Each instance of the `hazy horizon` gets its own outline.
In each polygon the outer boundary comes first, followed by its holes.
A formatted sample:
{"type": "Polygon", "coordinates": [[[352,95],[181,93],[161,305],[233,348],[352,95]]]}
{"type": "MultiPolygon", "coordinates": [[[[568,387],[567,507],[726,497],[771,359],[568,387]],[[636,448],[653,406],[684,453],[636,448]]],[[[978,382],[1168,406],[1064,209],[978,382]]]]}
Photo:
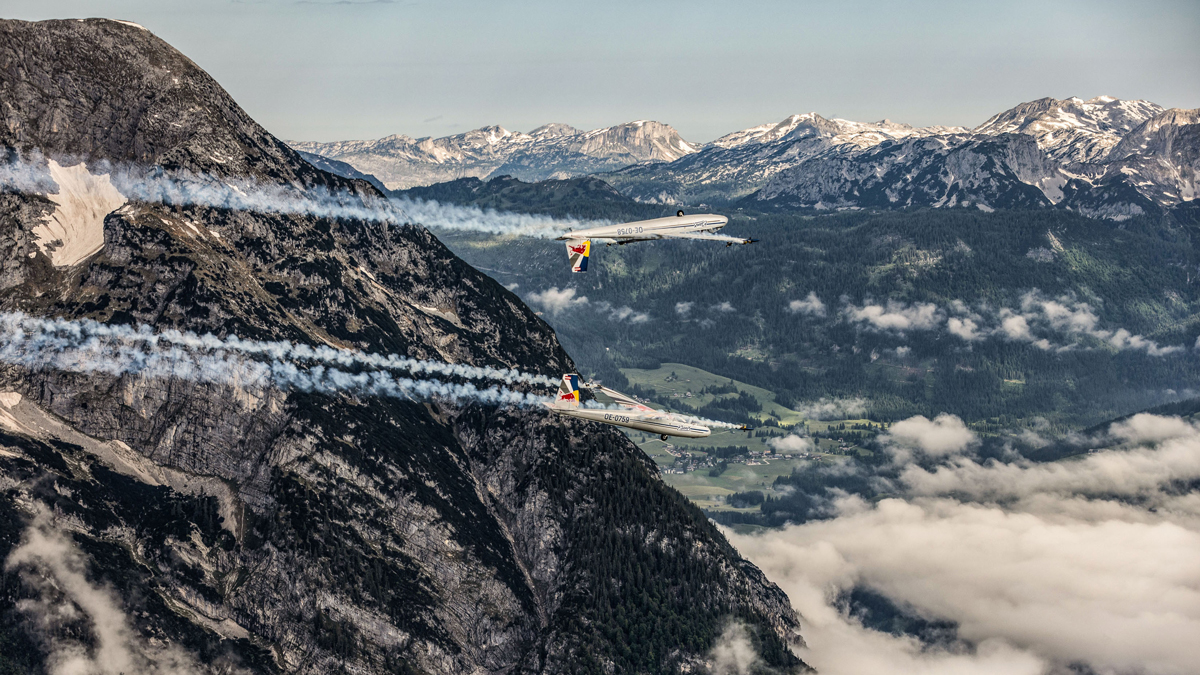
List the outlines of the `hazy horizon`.
{"type": "Polygon", "coordinates": [[[394,134],[440,137],[494,124],[523,133],[553,121],[588,130],[646,118],[672,125],[686,140],[705,143],[727,133],[807,112],[859,121],[889,119],[914,125],[976,126],[997,112],[1040,97],[1146,99],[1167,107],[1200,108],[1200,5],[1169,0],[1140,5],[1018,2],[976,8],[929,1],[902,8],[875,1],[846,5],[768,2],[738,9],[711,2],[622,3],[601,8],[540,2],[421,2],[330,0],[235,2],[207,0],[174,7],[142,0],[15,0],[4,14],[23,20],[100,16],[137,22],[162,37],[215,77],[254,118],[280,138],[319,141],[372,139],[394,134]]]}

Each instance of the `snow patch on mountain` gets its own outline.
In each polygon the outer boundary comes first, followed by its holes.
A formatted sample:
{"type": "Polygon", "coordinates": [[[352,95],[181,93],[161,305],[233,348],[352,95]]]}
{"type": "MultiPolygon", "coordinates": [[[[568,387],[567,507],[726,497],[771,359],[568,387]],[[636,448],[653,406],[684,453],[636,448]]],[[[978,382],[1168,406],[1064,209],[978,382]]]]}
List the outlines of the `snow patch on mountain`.
{"type": "Polygon", "coordinates": [[[973,130],[977,134],[993,135],[1016,133],[1033,136],[1042,150],[1052,159],[1066,163],[1083,163],[1101,161],[1124,136],[1147,120],[1163,112],[1163,107],[1148,101],[1140,100],[1125,101],[1106,96],[1099,96],[1086,101],[1076,97],[1060,100],[1045,98],[1025,103],[994,116],[973,130]]]}
{"type": "Polygon", "coordinates": [[[56,268],[76,265],[99,251],[104,245],[103,224],[105,216],[124,205],[127,199],[112,185],[108,174],[92,175],[84,163],[65,167],[49,159],[50,178],[58,185],[58,192],[49,194],[47,198],[55,204],[55,209],[42,223],[33,229],[37,245],[50,259],[56,268]]]}

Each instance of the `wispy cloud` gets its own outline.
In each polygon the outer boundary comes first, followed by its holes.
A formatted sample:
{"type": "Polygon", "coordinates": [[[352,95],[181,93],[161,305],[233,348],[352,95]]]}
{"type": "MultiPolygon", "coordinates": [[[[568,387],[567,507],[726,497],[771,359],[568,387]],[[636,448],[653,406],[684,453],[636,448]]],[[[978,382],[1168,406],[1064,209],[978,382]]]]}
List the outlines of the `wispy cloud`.
{"type": "Polygon", "coordinates": [[[587,296],[578,295],[576,289],[552,287],[539,292],[530,293],[526,298],[529,302],[540,307],[552,315],[556,316],[570,309],[585,306],[589,303],[587,296]]]}
{"type": "Polygon", "coordinates": [[[1101,328],[1099,317],[1092,306],[1068,294],[1050,299],[1035,289],[1024,293],[1017,307],[994,308],[983,304],[973,307],[957,299],[941,307],[934,303],[907,303],[891,300],[884,304],[868,302],[860,306],[846,301],[839,315],[847,322],[861,325],[869,330],[903,336],[913,332],[927,332],[944,330],[967,343],[993,338],[1026,343],[1045,351],[1063,351],[1087,347],[1086,341],[1119,351],[1140,351],[1150,356],[1158,357],[1181,353],[1187,350],[1182,346],[1161,346],[1155,341],[1122,328],[1101,328]]]}
{"type": "MultiPolygon", "coordinates": [[[[172,675],[191,675],[209,671],[198,666],[193,656],[173,645],[147,641],[134,631],[118,597],[110,588],[89,581],[87,573],[88,561],[69,537],[57,528],[48,509],[35,503],[37,515],[23,534],[21,544],[13,549],[4,563],[5,571],[17,571],[37,596],[17,602],[16,608],[33,619],[31,627],[43,636],[50,649],[46,666],[53,673],[160,673],[172,675]],[[91,636],[80,636],[77,620],[81,617],[85,619],[84,625],[91,636]]],[[[245,672],[239,668],[232,672],[245,672]]]]}
{"type": "Polygon", "coordinates": [[[806,298],[799,300],[792,300],[787,307],[788,311],[794,314],[802,314],[820,317],[826,316],[826,305],[815,293],[810,291],[806,298]]]}

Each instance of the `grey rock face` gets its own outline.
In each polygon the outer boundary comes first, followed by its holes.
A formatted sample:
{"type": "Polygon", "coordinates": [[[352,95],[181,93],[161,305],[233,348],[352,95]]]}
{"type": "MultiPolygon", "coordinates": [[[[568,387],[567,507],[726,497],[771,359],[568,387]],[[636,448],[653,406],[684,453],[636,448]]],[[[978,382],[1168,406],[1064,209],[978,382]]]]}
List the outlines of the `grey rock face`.
{"type": "MultiPolygon", "coordinates": [[[[131,652],[148,664],[172,648],[207,672],[491,672],[670,671],[697,667],[731,616],[751,624],[766,661],[788,671],[803,667],[786,649],[799,624],[783,593],[740,557],[697,509],[661,482],[653,465],[620,434],[602,426],[565,424],[537,411],[300,393],[124,375],[119,377],[0,366],[0,391],[21,394],[0,432],[0,558],[19,547],[33,527],[52,528],[81,551],[89,578],[112,589],[131,652]],[[647,629],[628,632],[617,616],[645,617],[647,629]]],[[[29,234],[53,207],[43,194],[0,193],[0,310],[343,347],[558,375],[574,368],[549,327],[510,293],[454,256],[423,228],[340,219],[132,201],[103,219],[104,248],[76,266],[55,268],[29,234]]],[[[321,188],[367,204],[382,197],[370,184],[321,172],[256,124],[196,65],[145,30],[115,21],[0,22],[0,144],[20,156],[135,163],[267,184],[303,193],[321,188]]],[[[0,591],[0,638],[25,646],[18,666],[37,670],[66,643],[94,646],[104,638],[85,620],[46,634],[19,599],[69,603],[52,592],[47,568],[23,563],[9,570],[0,591]]]]}

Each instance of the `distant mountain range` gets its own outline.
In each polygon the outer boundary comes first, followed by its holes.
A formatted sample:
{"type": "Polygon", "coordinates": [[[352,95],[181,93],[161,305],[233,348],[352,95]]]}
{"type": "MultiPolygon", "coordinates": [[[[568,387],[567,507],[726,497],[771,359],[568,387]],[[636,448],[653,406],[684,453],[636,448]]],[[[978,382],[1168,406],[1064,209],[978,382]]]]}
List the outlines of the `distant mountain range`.
{"type": "Polygon", "coordinates": [[[529,181],[566,178],[614,170],[642,162],[670,162],[697,151],[702,146],[686,143],[671,126],[651,121],[638,121],[590,131],[582,131],[565,124],[547,124],[528,133],[513,132],[498,126],[490,126],[447,137],[414,139],[403,135],[395,135],[372,141],[349,141],[328,143],[289,142],[296,150],[346,162],[360,171],[374,175],[391,189],[403,189],[467,177],[510,175],[529,181]]]}
{"type": "Polygon", "coordinates": [[[1089,100],[1042,98],[995,115],[977,127],[916,127],[887,120],[865,123],[804,114],[734,132],[707,144],[686,142],[671,126],[646,120],[585,132],[560,124],[548,124],[525,135],[494,126],[436,140],[393,136],[375,141],[291,144],[301,151],[344,162],[358,171],[374,175],[393,190],[469,177],[490,178],[507,174],[528,182],[596,174],[626,196],[644,203],[673,204],[741,205],[759,210],[838,210],[864,208],[1062,208],[1116,220],[1169,208],[1194,199],[1200,164],[1200,110],[1166,109],[1151,102],[1100,97],[1089,100]]]}

